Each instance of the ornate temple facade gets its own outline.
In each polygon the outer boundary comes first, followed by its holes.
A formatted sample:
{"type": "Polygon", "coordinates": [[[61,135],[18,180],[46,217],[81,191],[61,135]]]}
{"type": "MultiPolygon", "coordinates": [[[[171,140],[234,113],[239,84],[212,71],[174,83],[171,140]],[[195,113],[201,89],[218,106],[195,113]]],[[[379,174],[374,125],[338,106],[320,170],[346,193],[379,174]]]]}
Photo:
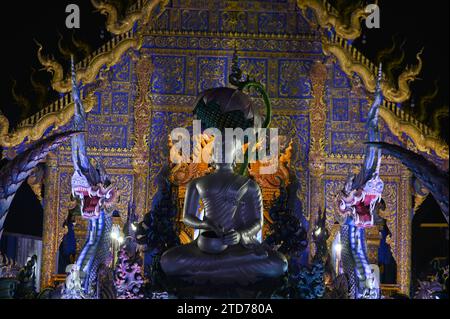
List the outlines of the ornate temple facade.
{"type": "MultiPolygon", "coordinates": [[[[321,1],[265,0],[195,0],[139,1],[125,20],[118,21],[112,7],[98,8],[108,14],[107,29],[114,35],[113,39],[77,65],[78,80],[82,82],[88,117],[88,154],[102,162],[120,191],[120,202],[117,209],[125,219],[129,203],[135,204],[137,215],[142,216],[150,210],[152,199],[157,191],[154,181],[163,167],[168,164],[168,136],[173,128],[192,126],[192,111],[197,95],[206,89],[227,85],[234,49],[238,50],[240,68],[265,86],[273,106],[272,126],[292,142],[288,167],[291,178],[298,182],[297,199],[302,202],[304,218],[312,225],[320,208],[325,208],[332,241],[336,232],[334,198],[342,188],[348,173],[359,170],[366,140],[365,121],[375,87],[376,66],[353,47],[350,42],[360,34],[360,24],[343,26],[332,7],[321,1]]],[[[408,294],[410,283],[411,247],[411,219],[421,198],[415,194],[412,174],[395,159],[386,157],[382,160],[381,175],[385,182],[384,199],[387,205],[383,215],[392,234],[388,239],[397,267],[397,279],[392,288],[408,294]]],[[[50,285],[56,274],[58,248],[64,234],[63,223],[68,213],[77,203],[71,199],[70,180],[73,171],[70,144],[66,144],[47,158],[43,178],[32,181],[35,190],[45,189],[42,201],[44,212],[43,256],[41,279],[42,286],[50,285]]],[[[448,166],[448,146],[438,138],[437,134],[401,109],[401,103],[410,97],[408,82],[417,76],[422,66],[419,54],[417,64],[404,71],[395,87],[383,82],[384,104],[380,111],[382,139],[387,142],[404,145],[421,153],[441,167],[448,166]]],[[[71,85],[65,67],[48,58],[42,47],[38,53],[41,62],[47,70],[53,73],[52,87],[62,94],[62,98],[25,121],[10,133],[7,119],[0,115],[0,143],[7,148],[5,155],[11,159],[34,142],[57,131],[71,130],[74,106],[70,95],[71,85]]],[[[376,260],[378,233],[376,229],[368,235],[369,257],[376,260]]],[[[263,107],[260,98],[254,93],[253,102],[263,107]]]]}

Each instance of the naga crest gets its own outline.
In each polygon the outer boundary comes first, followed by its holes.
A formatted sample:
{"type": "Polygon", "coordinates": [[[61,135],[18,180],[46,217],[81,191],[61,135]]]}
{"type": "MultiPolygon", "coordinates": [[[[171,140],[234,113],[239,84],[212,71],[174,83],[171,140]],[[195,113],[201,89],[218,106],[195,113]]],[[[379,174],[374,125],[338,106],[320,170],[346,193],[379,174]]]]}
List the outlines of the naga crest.
{"type": "MultiPolygon", "coordinates": [[[[374,226],[374,216],[379,208],[383,208],[384,202],[381,197],[384,189],[384,183],[379,175],[381,159],[381,149],[368,145],[366,148],[363,167],[357,176],[350,175],[338,199],[338,211],[342,216],[351,218],[355,226],[363,228],[374,226]]],[[[380,135],[378,125],[378,118],[379,108],[382,102],[381,81],[382,73],[380,64],[374,101],[369,112],[367,122],[368,138],[369,142],[380,142],[380,135]]]]}
{"type": "MultiPolygon", "coordinates": [[[[72,176],[71,183],[72,194],[75,198],[79,198],[82,217],[90,219],[99,217],[102,208],[108,209],[115,203],[118,198],[118,193],[100,162],[89,161],[87,155],[85,133],[71,137],[72,154],[72,158],[74,166],[74,172],[72,176]]],[[[72,57],[72,94],[74,102],[74,125],[78,131],[86,131],[86,114],[80,96],[80,91],[76,81],[76,77],[74,63],[72,57]]]]}

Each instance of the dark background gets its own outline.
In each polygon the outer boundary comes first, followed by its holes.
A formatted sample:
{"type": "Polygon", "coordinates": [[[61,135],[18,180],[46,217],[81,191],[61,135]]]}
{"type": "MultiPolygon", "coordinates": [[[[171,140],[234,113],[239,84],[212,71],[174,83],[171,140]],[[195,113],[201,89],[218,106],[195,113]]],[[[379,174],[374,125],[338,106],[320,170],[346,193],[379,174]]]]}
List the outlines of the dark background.
{"type": "MultiPolygon", "coordinates": [[[[67,66],[70,60],[58,49],[59,32],[63,38],[61,45],[75,53],[79,60],[87,53],[71,44],[72,34],[94,50],[111,37],[104,29],[105,17],[95,11],[89,0],[46,0],[42,1],[2,1],[0,25],[2,32],[2,51],[1,60],[2,84],[0,88],[0,110],[9,118],[12,128],[23,119],[49,104],[59,96],[49,85],[51,76],[43,70],[36,57],[37,47],[35,40],[44,45],[44,54],[53,55],[67,66]],[[71,3],[79,4],[81,11],[81,29],[74,32],[65,28],[65,7],[71,3]],[[16,92],[30,103],[28,110],[19,106],[18,98],[13,98],[12,89],[16,80],[16,92]],[[43,90],[32,85],[30,77],[35,69],[33,79],[43,90]]],[[[435,98],[428,104],[426,114],[430,123],[433,112],[443,105],[448,105],[449,70],[449,1],[436,0],[420,1],[401,1],[385,0],[379,2],[381,13],[381,28],[368,30],[363,25],[363,36],[353,43],[370,59],[377,62],[377,52],[392,46],[393,36],[396,43],[405,42],[401,48],[397,47],[391,55],[384,58],[383,64],[405,52],[404,60],[394,74],[398,74],[407,65],[416,63],[415,55],[422,47],[424,64],[420,79],[412,84],[414,102],[408,101],[402,107],[416,113],[422,97],[433,92],[437,79],[439,90],[435,98]]],[[[421,270],[432,257],[443,255],[448,256],[448,231],[425,230],[420,228],[420,222],[444,222],[439,209],[430,196],[416,215],[413,225],[413,266],[421,270]]],[[[39,202],[34,195],[28,185],[24,184],[17,194],[6,222],[6,231],[41,236],[43,212],[39,202]]],[[[447,117],[443,122],[442,137],[448,141],[447,117]]],[[[352,1],[333,1],[336,7],[351,5],[352,1]]],[[[124,7],[134,1],[113,1],[124,7]]]]}

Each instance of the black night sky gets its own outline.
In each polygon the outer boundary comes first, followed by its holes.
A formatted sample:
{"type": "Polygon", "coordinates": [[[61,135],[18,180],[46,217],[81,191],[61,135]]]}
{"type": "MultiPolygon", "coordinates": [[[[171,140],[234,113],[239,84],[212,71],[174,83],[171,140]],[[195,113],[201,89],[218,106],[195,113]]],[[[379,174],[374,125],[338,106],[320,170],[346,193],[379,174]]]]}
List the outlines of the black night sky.
{"type": "MultiPolygon", "coordinates": [[[[64,54],[59,53],[58,46],[59,32],[63,39],[61,43],[64,49],[74,49],[71,43],[71,37],[84,42],[94,50],[110,37],[103,28],[106,17],[95,11],[89,0],[41,0],[39,1],[2,1],[0,5],[2,14],[0,21],[2,33],[2,55],[1,60],[2,84],[0,88],[0,109],[9,119],[13,126],[26,115],[31,115],[54,100],[58,96],[49,86],[50,75],[42,70],[36,56],[37,49],[36,40],[43,45],[45,54],[53,54],[60,62],[65,60],[64,54]],[[81,9],[81,29],[73,32],[65,28],[65,8],[70,3],[78,4],[81,9]],[[30,104],[28,111],[18,107],[17,99],[13,99],[12,88],[16,85],[16,95],[22,95],[30,104]],[[34,82],[42,83],[45,89],[40,93],[31,83],[30,76],[34,82]]],[[[368,30],[364,27],[364,38],[356,40],[355,45],[372,61],[376,61],[376,53],[392,46],[392,36],[400,44],[405,41],[402,47],[405,52],[405,58],[402,64],[402,69],[407,64],[416,64],[415,55],[424,46],[423,56],[424,64],[420,80],[413,83],[412,87],[416,108],[421,97],[433,91],[437,79],[439,90],[437,95],[428,106],[426,114],[431,115],[433,111],[444,105],[448,106],[449,100],[449,1],[436,0],[420,1],[379,0],[381,12],[381,28],[368,30]]],[[[42,236],[42,207],[26,183],[17,194],[6,222],[6,231],[24,233],[36,236],[42,236]]],[[[438,235],[432,233],[420,235],[424,238],[413,243],[419,263],[433,255],[448,254],[448,242],[442,241],[444,234],[438,235]]],[[[420,217],[421,222],[443,222],[440,212],[433,200],[429,199],[418,214],[428,214],[420,217]]],[[[442,135],[448,142],[448,125],[443,125],[442,135]]],[[[134,2],[122,0],[114,3],[130,3],[134,2]]],[[[80,59],[83,54],[80,48],[77,52],[80,59]]],[[[397,48],[396,54],[400,54],[401,49],[397,48]]],[[[410,108],[409,102],[404,107],[410,108]]]]}

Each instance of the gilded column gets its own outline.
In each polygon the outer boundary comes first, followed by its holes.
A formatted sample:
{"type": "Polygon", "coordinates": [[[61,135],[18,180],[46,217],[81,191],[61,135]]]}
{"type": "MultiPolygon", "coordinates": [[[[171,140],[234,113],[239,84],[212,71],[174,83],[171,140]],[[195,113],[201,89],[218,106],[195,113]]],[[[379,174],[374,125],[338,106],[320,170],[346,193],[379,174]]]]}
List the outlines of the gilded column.
{"type": "Polygon", "coordinates": [[[399,259],[397,262],[397,280],[399,284],[400,291],[402,294],[409,295],[410,291],[411,273],[411,248],[412,232],[411,225],[414,212],[413,201],[413,188],[412,173],[403,166],[401,169],[401,194],[399,202],[398,233],[399,240],[398,238],[399,259]]]}
{"type": "MultiPolygon", "coordinates": [[[[325,91],[325,83],[327,76],[327,69],[325,64],[321,61],[316,61],[312,67],[310,75],[312,83],[314,99],[312,100],[309,112],[310,126],[310,137],[311,141],[309,154],[310,188],[309,220],[310,224],[308,235],[308,239],[311,244],[312,230],[316,220],[319,209],[324,209],[325,203],[324,185],[325,161],[326,120],[327,116],[327,108],[323,98],[325,91]]],[[[310,244],[310,261],[316,248],[310,244]]]]}
{"type": "Polygon", "coordinates": [[[380,245],[381,239],[380,229],[379,226],[375,225],[375,226],[368,228],[367,227],[365,231],[366,241],[367,255],[369,263],[372,264],[378,264],[378,250],[380,245]]]}
{"type": "Polygon", "coordinates": [[[57,270],[56,260],[58,249],[57,245],[58,227],[57,223],[58,219],[58,198],[59,194],[58,183],[58,168],[56,155],[54,153],[50,153],[47,158],[46,162],[45,177],[44,183],[45,187],[45,194],[43,202],[44,211],[43,230],[43,235],[42,240],[43,244],[42,251],[41,280],[41,289],[53,285],[52,276],[57,270]]]}
{"type": "Polygon", "coordinates": [[[135,142],[132,151],[133,160],[132,160],[134,175],[133,198],[136,212],[140,220],[148,209],[147,196],[149,165],[149,146],[147,141],[150,135],[151,117],[151,103],[148,95],[150,86],[150,79],[153,71],[153,67],[150,56],[142,54],[136,64],[136,70],[138,85],[138,95],[134,109],[134,138],[135,142]]]}

